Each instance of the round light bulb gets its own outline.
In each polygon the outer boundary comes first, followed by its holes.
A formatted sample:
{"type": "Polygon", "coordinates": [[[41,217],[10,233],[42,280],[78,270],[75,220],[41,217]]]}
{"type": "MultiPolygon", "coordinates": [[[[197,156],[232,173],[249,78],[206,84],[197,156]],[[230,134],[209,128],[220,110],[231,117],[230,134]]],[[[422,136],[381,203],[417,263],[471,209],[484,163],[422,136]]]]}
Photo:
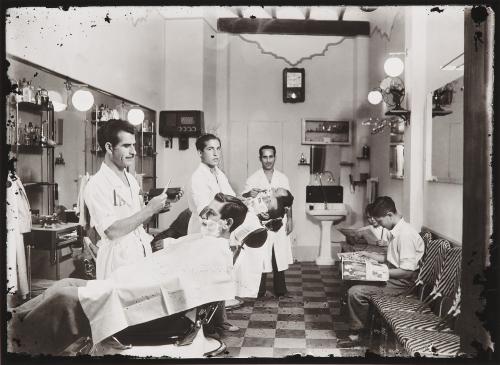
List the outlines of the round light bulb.
{"type": "Polygon", "coordinates": [[[62,97],[60,93],[56,91],[50,90],[49,89],[48,94],[49,100],[52,102],[53,108],[55,112],[59,112],[65,110],[67,106],[67,105],[63,103],[62,97]]]}
{"type": "Polygon", "coordinates": [[[133,108],[134,109],[130,109],[127,115],[127,118],[130,123],[134,125],[138,125],[142,123],[144,119],[144,113],[141,109],[133,108]]]}
{"type": "Polygon", "coordinates": [[[371,104],[375,105],[379,104],[382,100],[382,96],[381,92],[377,90],[373,90],[368,93],[368,100],[371,104]]]}
{"type": "Polygon", "coordinates": [[[80,89],[75,92],[72,97],[72,102],[75,108],[79,111],[85,111],[89,110],[92,106],[94,102],[94,98],[92,93],[90,91],[86,90],[82,90],[80,89]]]}
{"type": "Polygon", "coordinates": [[[402,60],[400,58],[396,57],[390,57],[385,61],[384,66],[384,70],[388,76],[395,77],[400,76],[404,69],[404,64],[402,60]]]}

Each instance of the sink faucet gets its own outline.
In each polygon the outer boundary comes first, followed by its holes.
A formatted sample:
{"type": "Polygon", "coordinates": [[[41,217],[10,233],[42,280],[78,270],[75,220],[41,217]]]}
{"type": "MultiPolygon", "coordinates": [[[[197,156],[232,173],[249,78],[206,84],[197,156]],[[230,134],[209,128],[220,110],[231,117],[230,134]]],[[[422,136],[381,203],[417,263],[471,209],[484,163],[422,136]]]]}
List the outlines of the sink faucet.
{"type": "MultiPolygon", "coordinates": [[[[324,189],[322,182],[322,177],[323,173],[317,173],[317,176],[319,179],[321,189],[324,201],[324,209],[327,210],[328,208],[328,204],[325,190],[324,189]]],[[[331,172],[330,173],[331,175],[331,172]]]]}
{"type": "Polygon", "coordinates": [[[327,174],[327,172],[330,176],[328,180],[328,182],[334,182],[335,180],[332,172],[328,170],[326,171],[324,171],[323,174],[327,174]]]}

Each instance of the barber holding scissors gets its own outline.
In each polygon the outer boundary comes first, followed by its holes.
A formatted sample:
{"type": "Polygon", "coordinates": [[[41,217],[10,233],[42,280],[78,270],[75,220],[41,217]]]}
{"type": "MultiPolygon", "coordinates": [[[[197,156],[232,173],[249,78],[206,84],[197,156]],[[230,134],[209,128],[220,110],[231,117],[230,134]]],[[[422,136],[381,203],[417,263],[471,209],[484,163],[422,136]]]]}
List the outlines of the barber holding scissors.
{"type": "Polygon", "coordinates": [[[138,259],[152,254],[151,243],[153,237],[144,230],[143,223],[147,222],[153,215],[160,212],[167,204],[166,188],[160,195],[153,197],[145,207],[144,205],[138,182],[126,169],[134,164],[136,152],[135,147],[135,130],[133,125],[126,121],[113,119],[106,122],[97,132],[98,143],[105,154],[104,161],[99,170],[88,182],[84,192],[84,199],[90,214],[90,225],[95,228],[101,238],[97,245],[99,249],[96,262],[96,279],[105,279],[118,267],[133,263],[138,259]]]}

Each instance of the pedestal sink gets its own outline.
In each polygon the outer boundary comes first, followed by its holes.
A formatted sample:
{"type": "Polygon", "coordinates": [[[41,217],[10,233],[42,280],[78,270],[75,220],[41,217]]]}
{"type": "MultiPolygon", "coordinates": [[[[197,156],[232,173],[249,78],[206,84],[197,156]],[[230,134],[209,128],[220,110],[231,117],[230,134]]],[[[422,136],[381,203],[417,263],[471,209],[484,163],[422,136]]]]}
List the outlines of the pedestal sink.
{"type": "Polygon", "coordinates": [[[346,217],[347,213],[345,205],[342,203],[328,203],[325,210],[325,204],[323,203],[306,204],[306,213],[314,219],[321,223],[321,231],[320,252],[315,261],[317,265],[334,265],[335,260],[332,256],[332,250],[335,255],[341,251],[341,247],[340,244],[331,244],[331,228],[334,223],[338,223],[346,217]]]}

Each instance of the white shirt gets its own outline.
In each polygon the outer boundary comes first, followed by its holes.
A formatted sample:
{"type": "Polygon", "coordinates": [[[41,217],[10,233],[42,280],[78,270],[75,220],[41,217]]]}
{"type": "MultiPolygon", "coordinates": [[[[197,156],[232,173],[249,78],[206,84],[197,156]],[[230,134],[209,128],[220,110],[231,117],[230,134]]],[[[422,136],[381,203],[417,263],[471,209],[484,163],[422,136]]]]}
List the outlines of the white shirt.
{"type": "Polygon", "coordinates": [[[402,218],[401,218],[395,226],[390,230],[387,254],[387,261],[389,262],[397,268],[400,268],[405,270],[414,271],[418,269],[418,263],[423,256],[425,247],[422,239],[416,230],[402,218]]]}
{"type": "Polygon", "coordinates": [[[188,206],[192,213],[188,227],[188,234],[195,233],[199,233],[201,229],[201,221],[199,215],[204,208],[211,202],[216,194],[221,192],[225,194],[234,196],[236,195],[224,173],[217,167],[215,167],[215,174],[211,172],[209,166],[203,163],[201,163],[191,176],[188,195],[188,206]]]}
{"type": "Polygon", "coordinates": [[[289,181],[286,175],[275,169],[274,169],[272,177],[270,183],[265,174],[264,170],[261,168],[258,170],[247,179],[243,193],[249,192],[252,188],[264,189],[277,188],[282,188],[290,190],[289,181]]]}
{"type": "Polygon", "coordinates": [[[136,180],[132,175],[125,171],[125,175],[129,183],[127,186],[104,162],[97,173],[91,177],[85,188],[84,195],[84,200],[89,210],[90,216],[90,225],[96,229],[102,239],[98,243],[99,249],[96,262],[96,279],[105,279],[118,267],[132,263],[138,259],[153,254],[150,243],[153,237],[145,232],[144,227],[140,225],[130,233],[113,240],[108,237],[105,232],[116,221],[132,216],[141,210],[143,206],[143,202],[139,193],[140,189],[136,180]]]}
{"type": "MultiPolygon", "coordinates": [[[[286,226],[287,218],[285,214],[282,228],[276,232],[268,232],[268,238],[262,247],[264,260],[263,272],[272,272],[272,251],[274,247],[275,257],[278,271],[282,271],[288,269],[288,265],[293,263],[293,258],[290,239],[286,234],[286,226]]],[[[275,168],[270,182],[261,167],[247,179],[244,190],[242,194],[247,192],[254,188],[262,189],[279,188],[290,190],[289,181],[287,177],[275,168]]]]}

